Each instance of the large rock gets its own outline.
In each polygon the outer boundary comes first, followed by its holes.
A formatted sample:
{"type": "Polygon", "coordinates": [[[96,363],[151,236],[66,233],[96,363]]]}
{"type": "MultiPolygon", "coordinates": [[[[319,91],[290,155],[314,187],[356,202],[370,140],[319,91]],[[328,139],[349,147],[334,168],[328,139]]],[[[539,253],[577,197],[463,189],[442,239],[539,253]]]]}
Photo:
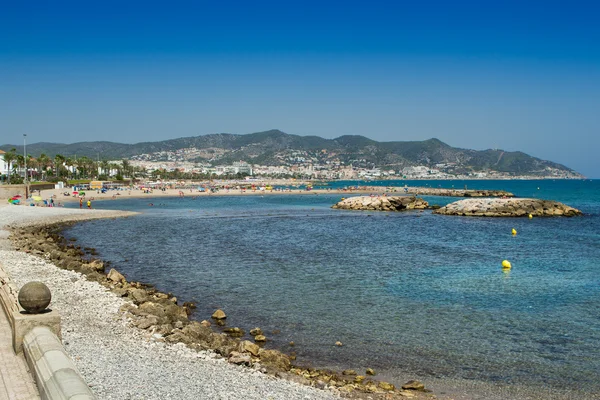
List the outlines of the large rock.
{"type": "Polygon", "coordinates": [[[555,201],[527,198],[517,199],[513,198],[499,199],[491,199],[466,199],[451,203],[446,206],[436,210],[432,213],[447,215],[472,216],[499,217],[525,217],[529,215],[540,217],[559,216],[565,216],[569,217],[579,215],[583,215],[581,211],[561,203],[555,201]]]}
{"type": "Polygon", "coordinates": [[[378,196],[374,197],[368,196],[358,196],[344,199],[331,207],[335,209],[360,210],[377,211],[397,211],[419,209],[427,209],[430,204],[421,198],[410,196],[378,196]]]}

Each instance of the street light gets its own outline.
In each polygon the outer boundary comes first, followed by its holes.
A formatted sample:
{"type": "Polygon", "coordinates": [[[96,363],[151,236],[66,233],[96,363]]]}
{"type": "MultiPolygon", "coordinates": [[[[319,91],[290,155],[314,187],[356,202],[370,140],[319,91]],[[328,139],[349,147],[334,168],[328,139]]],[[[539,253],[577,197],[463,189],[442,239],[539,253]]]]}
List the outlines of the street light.
{"type": "Polygon", "coordinates": [[[24,140],[24,165],[25,169],[24,174],[24,181],[26,185],[27,183],[27,161],[26,144],[26,140],[27,134],[23,134],[24,140]]]}

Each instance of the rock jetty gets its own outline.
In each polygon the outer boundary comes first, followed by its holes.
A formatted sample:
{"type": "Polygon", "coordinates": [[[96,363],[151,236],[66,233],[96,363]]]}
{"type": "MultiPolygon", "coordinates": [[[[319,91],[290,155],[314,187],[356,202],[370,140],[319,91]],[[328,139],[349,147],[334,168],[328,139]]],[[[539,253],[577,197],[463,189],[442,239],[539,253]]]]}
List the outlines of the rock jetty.
{"type": "Polygon", "coordinates": [[[379,211],[398,211],[418,209],[425,209],[429,207],[429,203],[421,198],[413,196],[357,196],[343,199],[331,207],[335,209],[360,210],[379,211]]]}
{"type": "Polygon", "coordinates": [[[526,217],[530,215],[538,217],[564,216],[568,217],[582,215],[581,211],[556,201],[526,198],[512,199],[488,199],[467,199],[454,202],[438,209],[434,211],[435,214],[469,216],[498,217],[526,217]]]}
{"type": "Polygon", "coordinates": [[[444,196],[453,197],[485,197],[508,198],[514,197],[514,194],[503,190],[483,190],[461,189],[452,189],[430,188],[416,187],[414,188],[409,188],[408,193],[416,195],[444,196]]]}

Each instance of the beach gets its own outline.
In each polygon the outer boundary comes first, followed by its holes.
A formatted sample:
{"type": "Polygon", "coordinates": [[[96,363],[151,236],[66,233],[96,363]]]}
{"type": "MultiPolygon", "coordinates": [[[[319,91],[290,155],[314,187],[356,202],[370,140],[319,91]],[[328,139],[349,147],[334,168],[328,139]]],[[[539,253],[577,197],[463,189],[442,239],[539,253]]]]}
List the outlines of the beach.
{"type": "MultiPolygon", "coordinates": [[[[116,295],[104,286],[88,279],[80,273],[60,268],[42,257],[15,250],[8,239],[10,227],[41,227],[56,224],[103,218],[124,218],[136,214],[130,212],[53,207],[32,207],[1,204],[0,210],[0,265],[19,288],[29,281],[43,281],[52,291],[51,308],[59,312],[62,319],[62,341],[67,352],[94,393],[101,399],[163,399],[174,398],[253,399],[335,399],[341,395],[337,388],[322,384],[319,389],[307,386],[310,382],[306,380],[301,384],[269,375],[261,369],[234,365],[213,351],[199,351],[188,348],[182,343],[171,344],[159,339],[150,332],[136,328],[121,310],[129,301],[116,295]]],[[[354,398],[400,398],[405,396],[396,393],[396,397],[381,397],[358,392],[344,395],[354,398]]],[[[431,395],[408,393],[405,397],[426,398],[431,395]]]]}
{"type": "MultiPolygon", "coordinates": [[[[252,368],[234,366],[213,352],[191,350],[181,344],[168,344],[153,339],[150,332],[131,327],[131,322],[119,309],[126,301],[95,282],[91,282],[78,273],[61,269],[41,258],[13,250],[7,240],[1,240],[0,245],[2,262],[19,287],[28,280],[44,280],[57,294],[53,305],[63,316],[63,331],[65,347],[99,398],[183,398],[194,397],[223,398],[331,398],[339,395],[338,391],[333,389],[304,392],[309,388],[270,377],[252,368]],[[188,377],[197,373],[204,374],[204,367],[212,372],[206,374],[208,382],[199,383],[188,377]],[[215,388],[211,380],[234,382],[215,388]],[[147,374],[156,377],[158,383],[148,381],[147,374]],[[259,394],[247,385],[261,388],[259,394]],[[142,382],[139,389],[134,382],[142,382]],[[120,385],[113,389],[116,381],[120,385]],[[4,260],[9,260],[9,267],[4,260]]],[[[516,384],[496,388],[492,385],[480,384],[476,380],[450,379],[438,377],[431,377],[423,381],[439,399],[489,399],[594,398],[584,396],[572,397],[567,393],[562,395],[547,387],[540,387],[538,393],[532,393],[531,388],[525,389],[516,384]]],[[[2,227],[17,223],[24,225],[45,224],[99,218],[127,217],[134,214],[119,211],[91,210],[68,207],[27,207],[2,204],[0,208],[0,222],[2,227]]],[[[176,197],[180,196],[178,188],[163,192],[145,193],[134,192],[115,196],[119,200],[147,198],[159,205],[160,201],[152,200],[159,196],[176,197]]],[[[265,195],[265,200],[255,196],[243,201],[267,201],[271,191],[244,194],[232,190],[208,194],[203,192],[183,197],[233,195],[242,196],[265,195]]],[[[400,383],[411,377],[399,377],[379,371],[377,378],[400,383]]],[[[300,191],[291,193],[304,195],[321,194],[346,195],[333,191],[300,191]]],[[[174,199],[175,203],[181,203],[186,213],[190,213],[188,203],[174,199]]],[[[203,215],[215,215],[213,211],[207,209],[194,212],[203,215]]],[[[111,203],[112,193],[108,192],[103,204],[111,203]]],[[[123,203],[115,202],[113,209],[131,203],[127,201],[123,203]]],[[[160,280],[149,280],[149,284],[160,284],[160,280]]],[[[76,197],[70,196],[68,201],[78,201],[76,197]]],[[[5,239],[8,234],[3,230],[0,234],[5,239]]],[[[289,193],[273,191],[272,195],[289,193]]],[[[334,197],[324,196],[321,202],[334,197]]],[[[221,204],[223,198],[213,201],[221,204]]],[[[98,196],[88,191],[88,196],[98,196]]],[[[379,223],[388,218],[382,216],[379,223]]],[[[270,215],[270,209],[263,216],[270,215]]],[[[427,368],[427,360],[422,365],[427,368]]]]}
{"type": "Polygon", "coordinates": [[[62,318],[62,340],[67,351],[95,394],[101,399],[170,399],[200,398],[223,399],[332,399],[338,397],[333,393],[316,389],[272,377],[250,368],[234,366],[211,351],[198,352],[189,349],[182,344],[168,345],[163,342],[155,341],[144,331],[130,326],[119,314],[119,308],[126,302],[97,283],[86,280],[81,274],[72,271],[62,270],[41,258],[13,250],[8,242],[6,226],[16,224],[44,224],[93,218],[121,217],[127,213],[74,209],[12,206],[2,205],[0,209],[0,258],[3,267],[18,287],[30,281],[43,281],[53,293],[51,308],[58,311],[62,318]]]}

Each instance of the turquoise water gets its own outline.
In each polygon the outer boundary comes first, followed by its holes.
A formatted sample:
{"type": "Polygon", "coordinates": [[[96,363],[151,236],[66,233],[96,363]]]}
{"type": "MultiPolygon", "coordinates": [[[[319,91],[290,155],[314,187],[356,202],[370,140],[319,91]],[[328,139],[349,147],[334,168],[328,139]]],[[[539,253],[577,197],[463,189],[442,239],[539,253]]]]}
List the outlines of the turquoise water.
{"type": "MultiPolygon", "coordinates": [[[[560,200],[585,212],[580,218],[491,219],[438,216],[428,211],[400,213],[353,212],[329,209],[341,194],[153,199],[154,207],[148,207],[149,199],[95,202],[96,208],[142,210],[142,215],[127,219],[85,222],[69,228],[65,235],[77,238],[80,245],[93,247],[130,279],[156,284],[159,289],[174,293],[181,301],[197,301],[196,319],[206,319],[217,307],[226,310],[229,324],[247,329],[260,325],[273,345],[288,351],[287,342],[294,340],[298,361],[324,367],[375,368],[391,380],[407,373],[426,378],[459,379],[553,390],[579,391],[576,398],[599,398],[600,389],[600,181],[582,181],[446,181],[392,182],[396,186],[413,185],[509,190],[520,196],[560,200]],[[514,267],[508,274],[501,271],[501,261],[508,258],[514,267]],[[516,238],[510,234],[512,227],[518,231],[516,238]],[[339,340],[345,344],[341,348],[333,345],[339,340]]],[[[431,203],[444,204],[457,198],[426,197],[431,203]]],[[[353,181],[329,185],[333,188],[357,184],[353,181]]]]}

